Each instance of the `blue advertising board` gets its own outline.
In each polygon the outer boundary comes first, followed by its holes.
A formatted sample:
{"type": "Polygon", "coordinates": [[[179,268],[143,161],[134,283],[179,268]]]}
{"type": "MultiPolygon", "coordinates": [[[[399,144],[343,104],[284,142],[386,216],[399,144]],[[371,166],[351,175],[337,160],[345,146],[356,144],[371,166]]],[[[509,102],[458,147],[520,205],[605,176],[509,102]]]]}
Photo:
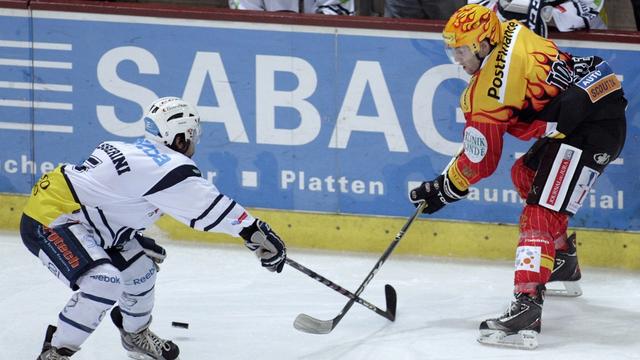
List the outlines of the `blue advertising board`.
{"type": "MultiPolygon", "coordinates": [[[[176,19],[39,11],[28,12],[4,9],[0,11],[0,165],[0,192],[28,194],[35,178],[62,162],[80,163],[103,140],[131,141],[143,135],[142,113],[145,106],[159,96],[178,96],[198,106],[205,130],[194,159],[205,175],[222,191],[248,207],[349,214],[399,216],[411,211],[406,192],[416,182],[431,179],[442,171],[460,145],[464,123],[457,102],[469,78],[460,68],[448,62],[438,33],[428,33],[176,19]]],[[[574,54],[595,54],[607,59],[621,77],[629,99],[627,144],[621,156],[599,179],[572,226],[640,231],[640,198],[632,195],[640,190],[638,159],[640,127],[639,103],[640,77],[636,67],[640,46],[571,41],[559,44],[574,54]]],[[[518,199],[510,180],[510,167],[516,157],[527,150],[529,143],[507,139],[500,166],[494,175],[473,186],[469,199],[435,214],[434,218],[497,223],[517,223],[522,201],[518,199]]]]}

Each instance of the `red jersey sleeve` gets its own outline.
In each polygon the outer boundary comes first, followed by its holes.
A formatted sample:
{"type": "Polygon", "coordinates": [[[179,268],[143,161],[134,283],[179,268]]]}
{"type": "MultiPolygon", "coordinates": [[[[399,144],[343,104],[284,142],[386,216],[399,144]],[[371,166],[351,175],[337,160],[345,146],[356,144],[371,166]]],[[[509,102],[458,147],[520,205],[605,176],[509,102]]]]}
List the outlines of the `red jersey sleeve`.
{"type": "Polygon", "coordinates": [[[502,153],[503,143],[503,137],[507,129],[507,123],[491,122],[480,122],[472,120],[467,121],[464,131],[463,144],[463,151],[450,168],[448,172],[449,177],[456,187],[461,190],[465,190],[471,185],[489,176],[496,170],[502,153]]]}

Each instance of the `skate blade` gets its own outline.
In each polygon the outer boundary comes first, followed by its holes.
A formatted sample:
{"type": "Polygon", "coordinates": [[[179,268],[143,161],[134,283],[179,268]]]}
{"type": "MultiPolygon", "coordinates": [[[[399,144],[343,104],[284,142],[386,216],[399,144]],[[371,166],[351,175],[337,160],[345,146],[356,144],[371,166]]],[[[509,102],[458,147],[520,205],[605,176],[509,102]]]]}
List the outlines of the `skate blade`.
{"type": "Polygon", "coordinates": [[[576,281],[560,281],[556,282],[547,283],[547,288],[545,294],[548,296],[573,297],[577,297],[583,294],[580,284],[576,281]],[[548,286],[552,286],[551,288],[548,286]]]}
{"type": "Polygon", "coordinates": [[[508,335],[504,332],[499,330],[494,331],[488,330],[481,333],[477,340],[479,342],[486,345],[513,348],[524,350],[534,350],[538,345],[537,337],[538,333],[532,330],[521,330],[516,334],[508,335]]]}
{"type": "MultiPolygon", "coordinates": [[[[148,355],[135,352],[131,351],[127,351],[127,354],[129,358],[137,360],[160,360],[156,358],[154,358],[148,355]]],[[[174,360],[180,360],[180,358],[179,357],[174,360]]]]}
{"type": "Polygon", "coordinates": [[[128,351],[127,354],[129,358],[137,360],[154,360],[153,358],[147,355],[138,353],[136,352],[128,351]]]}

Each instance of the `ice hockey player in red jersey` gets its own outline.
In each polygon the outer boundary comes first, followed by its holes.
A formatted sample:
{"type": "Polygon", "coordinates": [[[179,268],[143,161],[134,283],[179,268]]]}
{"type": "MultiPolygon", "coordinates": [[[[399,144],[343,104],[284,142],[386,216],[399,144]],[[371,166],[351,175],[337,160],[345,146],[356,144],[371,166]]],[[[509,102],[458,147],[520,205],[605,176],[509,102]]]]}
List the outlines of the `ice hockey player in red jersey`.
{"type": "Polygon", "coordinates": [[[138,359],[178,360],[179,348],[173,342],[161,338],[149,329],[154,302],[154,294],[158,265],[166,256],[165,250],[152,239],[143,235],[142,231],[154,223],[164,212],[196,230],[216,232],[242,237],[246,246],[256,254],[265,268],[280,273],[286,257],[285,244],[266,223],[253,217],[239,204],[222,193],[205,179],[192,159],[201,133],[199,116],[195,108],[179,98],[167,97],[154,101],[144,113],[145,136],[132,143],[112,141],[100,143],[82,165],[65,164],[40,177],[23,212],[20,228],[24,244],[59,280],[75,292],[58,315],[57,326],[49,326],[39,360],[58,360],[69,359],[97,327],[107,311],[120,331],[122,344],[131,357],[138,359]]]}
{"type": "MultiPolygon", "coordinates": [[[[553,41],[540,37],[515,20],[500,22],[493,11],[478,5],[466,5],[455,12],[446,24],[443,34],[447,53],[452,61],[462,66],[471,78],[460,99],[460,105],[466,120],[463,137],[463,150],[453,161],[444,174],[411,190],[409,195],[412,202],[427,201],[426,213],[434,213],[446,205],[466,197],[469,186],[492,174],[500,161],[505,133],[523,140],[537,139],[525,155],[515,161],[511,173],[513,184],[526,203],[519,219],[519,237],[516,251],[514,289],[515,298],[504,315],[481,322],[479,341],[483,343],[535,349],[541,328],[542,309],[547,281],[574,283],[581,277],[575,246],[575,235],[567,236],[568,219],[577,212],[598,177],[609,163],[618,157],[623,147],[626,131],[625,109],[627,104],[620,82],[606,61],[596,57],[576,57],[560,50],[553,41]]],[[[579,286],[568,287],[569,295],[580,295],[579,286]]]]}

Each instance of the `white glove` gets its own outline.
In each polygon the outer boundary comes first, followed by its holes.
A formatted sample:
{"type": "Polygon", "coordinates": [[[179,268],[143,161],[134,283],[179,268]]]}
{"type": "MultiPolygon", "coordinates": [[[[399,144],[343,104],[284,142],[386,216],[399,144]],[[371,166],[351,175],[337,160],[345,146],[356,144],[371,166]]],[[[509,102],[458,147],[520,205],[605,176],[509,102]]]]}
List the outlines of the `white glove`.
{"type": "Polygon", "coordinates": [[[151,238],[143,236],[139,231],[134,237],[138,240],[139,243],[142,247],[146,255],[152,259],[156,265],[157,270],[159,270],[158,264],[162,263],[166,257],[166,253],[165,249],[161,246],[157,244],[155,240],[151,238]]]}
{"type": "Polygon", "coordinates": [[[286,247],[284,243],[268,224],[260,220],[256,219],[253,224],[245,228],[240,232],[240,236],[245,240],[245,246],[254,252],[261,261],[262,266],[270,271],[280,273],[283,269],[286,257],[286,247]]]}

